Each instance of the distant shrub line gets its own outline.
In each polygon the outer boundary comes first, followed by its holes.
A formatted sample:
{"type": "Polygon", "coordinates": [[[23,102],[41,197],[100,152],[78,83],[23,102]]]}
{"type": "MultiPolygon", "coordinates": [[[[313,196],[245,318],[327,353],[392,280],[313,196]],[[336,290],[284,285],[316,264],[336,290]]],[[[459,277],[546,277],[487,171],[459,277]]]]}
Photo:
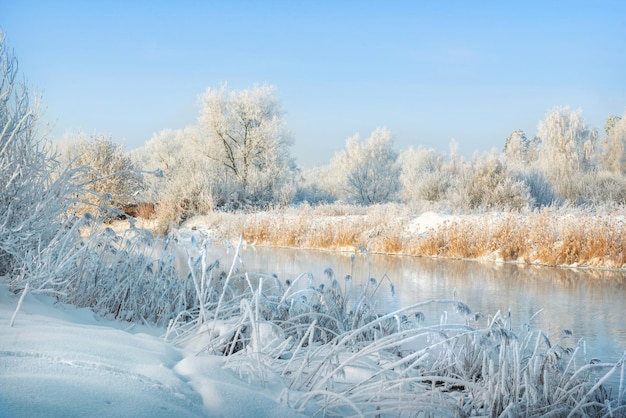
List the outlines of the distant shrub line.
{"type": "Polygon", "coordinates": [[[200,125],[180,130],[165,130],[153,136],[143,147],[133,151],[131,156],[135,164],[145,170],[163,169],[163,179],[146,179],[139,197],[144,201],[160,203],[155,213],[164,232],[188,218],[215,210],[261,209],[275,205],[343,203],[365,205],[403,202],[414,207],[466,212],[497,210],[528,210],[564,204],[583,207],[589,205],[624,205],[626,201],[626,116],[609,116],[602,135],[584,123],[582,111],[563,107],[551,108],[537,126],[537,134],[530,139],[519,128],[503,141],[504,148],[466,158],[459,155],[457,144],[452,140],[448,154],[420,145],[401,151],[396,150],[392,132],[384,128],[375,129],[367,139],[356,134],[346,140],[345,148],[337,152],[326,165],[308,168],[297,167],[290,155],[290,142],[279,124],[280,108],[269,87],[230,92],[224,88],[209,90],[200,113],[200,125]],[[266,121],[268,130],[263,130],[262,141],[240,141],[227,145],[242,134],[236,127],[244,120],[257,120],[253,114],[236,116],[227,110],[231,105],[237,108],[270,108],[260,113],[277,116],[266,121]],[[253,149],[241,149],[240,144],[263,145],[253,149]],[[250,165],[252,154],[262,159],[250,165]],[[227,148],[227,162],[223,158],[224,144],[227,148]]]}

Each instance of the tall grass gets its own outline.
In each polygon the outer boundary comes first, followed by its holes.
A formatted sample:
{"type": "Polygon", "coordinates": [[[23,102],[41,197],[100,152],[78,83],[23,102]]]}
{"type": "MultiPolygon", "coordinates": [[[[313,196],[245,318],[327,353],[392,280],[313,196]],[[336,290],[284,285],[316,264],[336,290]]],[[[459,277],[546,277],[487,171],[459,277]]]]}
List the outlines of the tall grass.
{"type": "Polygon", "coordinates": [[[363,245],[371,252],[422,256],[456,258],[487,258],[499,261],[556,266],[566,265],[570,266],[621,269],[626,268],[626,212],[620,206],[615,209],[589,208],[548,208],[526,212],[489,212],[480,214],[444,216],[448,220],[425,231],[416,231],[415,224],[419,222],[419,215],[413,214],[408,206],[392,204],[363,207],[362,206],[332,205],[290,207],[250,213],[230,213],[216,212],[193,220],[188,224],[207,228],[213,235],[234,240],[241,235],[246,242],[258,245],[354,251],[363,245]]]}
{"type": "Polygon", "coordinates": [[[515,213],[505,213],[494,216],[470,218],[448,223],[432,231],[427,237],[414,239],[412,254],[462,258],[473,258],[490,257],[498,260],[555,266],[565,265],[621,269],[626,268],[626,219],[623,215],[592,212],[581,210],[570,210],[566,211],[546,209],[523,215],[515,213]]]}
{"type": "Polygon", "coordinates": [[[390,291],[385,278],[379,281],[371,279],[365,288],[351,287],[351,276],[339,280],[329,268],[320,279],[307,274],[283,283],[274,277],[247,273],[237,252],[228,270],[220,273],[217,263],[208,264],[201,245],[199,258],[189,262],[204,267],[192,275],[198,300],[196,308],[183,312],[169,325],[166,338],[178,344],[224,358],[224,366],[236,370],[242,377],[268,385],[278,379],[285,389],[281,397],[283,404],[308,415],[341,416],[541,416],[620,416],[626,412],[624,377],[626,355],[616,364],[601,363],[584,355],[583,340],[571,343],[567,329],[557,341],[527,325],[513,330],[510,316],[499,312],[487,317],[474,314],[469,306],[458,300],[426,300],[393,312],[378,314],[373,310],[372,298],[377,292],[390,291]],[[448,314],[441,318],[427,318],[423,312],[427,305],[442,305],[448,314]],[[622,374],[619,388],[608,388],[605,382],[614,374],[622,374]]]}

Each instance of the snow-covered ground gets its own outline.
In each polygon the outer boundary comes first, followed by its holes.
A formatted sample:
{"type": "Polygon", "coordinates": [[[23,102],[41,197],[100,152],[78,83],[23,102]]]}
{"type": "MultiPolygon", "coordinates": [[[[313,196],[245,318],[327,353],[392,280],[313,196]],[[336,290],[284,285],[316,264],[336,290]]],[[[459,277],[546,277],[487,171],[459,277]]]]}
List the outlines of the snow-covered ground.
{"type": "Polygon", "coordinates": [[[164,330],[104,320],[96,317],[91,311],[57,303],[50,296],[27,294],[11,328],[11,320],[19,300],[4,284],[0,286],[0,417],[116,417],[271,416],[298,416],[296,412],[279,403],[279,397],[283,388],[241,380],[238,374],[222,366],[222,358],[174,347],[159,336],[164,330]]]}

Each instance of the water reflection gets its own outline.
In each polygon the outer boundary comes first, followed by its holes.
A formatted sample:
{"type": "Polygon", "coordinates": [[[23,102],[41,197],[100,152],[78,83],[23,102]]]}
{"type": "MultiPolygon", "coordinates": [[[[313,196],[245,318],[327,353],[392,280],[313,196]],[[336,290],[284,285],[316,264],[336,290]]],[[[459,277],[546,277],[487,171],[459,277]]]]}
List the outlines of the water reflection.
{"type": "MultiPolygon", "coordinates": [[[[473,312],[480,312],[487,317],[499,311],[506,313],[510,312],[514,329],[522,327],[538,312],[531,324],[544,331],[553,342],[561,338],[567,338],[561,343],[573,346],[584,336],[588,357],[615,363],[626,349],[626,274],[606,271],[577,271],[566,269],[511,265],[498,265],[473,261],[448,260],[355,253],[353,263],[350,253],[337,253],[318,251],[256,247],[247,247],[241,249],[241,257],[246,271],[267,274],[276,274],[283,282],[308,272],[322,281],[325,269],[331,268],[340,282],[345,275],[351,275],[357,291],[368,283],[370,277],[380,281],[386,274],[394,284],[395,296],[384,280],[377,291],[377,310],[387,312],[418,302],[430,299],[459,299],[468,304],[473,312]],[[562,330],[571,330],[572,336],[565,336],[562,330]]],[[[425,312],[428,323],[438,322],[443,317],[454,319],[449,305],[429,307],[425,312]]],[[[230,268],[234,251],[227,255],[224,248],[212,248],[208,258],[222,257],[222,268],[230,268]]],[[[185,254],[190,250],[182,249],[185,254]]]]}

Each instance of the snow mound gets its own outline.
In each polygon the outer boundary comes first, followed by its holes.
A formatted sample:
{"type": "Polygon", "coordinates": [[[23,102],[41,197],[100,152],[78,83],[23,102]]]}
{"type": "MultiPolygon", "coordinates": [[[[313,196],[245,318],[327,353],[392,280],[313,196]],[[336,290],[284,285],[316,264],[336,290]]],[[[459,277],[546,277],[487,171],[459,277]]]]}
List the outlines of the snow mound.
{"type": "Polygon", "coordinates": [[[103,320],[95,317],[91,311],[57,303],[54,298],[42,295],[27,294],[11,328],[10,323],[19,299],[4,285],[0,285],[0,417],[76,417],[80,416],[99,417],[125,416],[142,417],[261,416],[294,416],[295,412],[278,401],[279,390],[271,391],[259,383],[240,379],[236,373],[224,368],[221,358],[175,347],[158,336],[162,330],[103,320]]]}
{"type": "Polygon", "coordinates": [[[433,230],[437,229],[438,227],[446,222],[449,222],[458,218],[452,215],[434,212],[430,211],[431,212],[426,212],[412,219],[408,227],[409,232],[414,235],[421,235],[433,230]]]}

